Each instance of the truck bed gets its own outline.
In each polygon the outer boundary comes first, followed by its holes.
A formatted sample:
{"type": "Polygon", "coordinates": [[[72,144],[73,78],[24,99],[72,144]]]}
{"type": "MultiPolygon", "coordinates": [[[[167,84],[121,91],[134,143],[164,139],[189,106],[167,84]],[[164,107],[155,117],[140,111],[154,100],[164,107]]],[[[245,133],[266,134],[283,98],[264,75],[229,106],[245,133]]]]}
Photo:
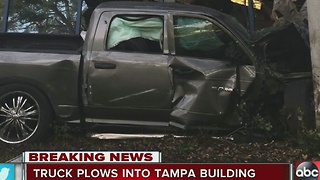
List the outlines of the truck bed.
{"type": "Polygon", "coordinates": [[[58,35],[38,34],[34,34],[12,33],[0,33],[0,51],[10,51],[33,52],[53,53],[72,54],[80,54],[82,49],[83,44],[83,40],[80,35],[58,35]]]}

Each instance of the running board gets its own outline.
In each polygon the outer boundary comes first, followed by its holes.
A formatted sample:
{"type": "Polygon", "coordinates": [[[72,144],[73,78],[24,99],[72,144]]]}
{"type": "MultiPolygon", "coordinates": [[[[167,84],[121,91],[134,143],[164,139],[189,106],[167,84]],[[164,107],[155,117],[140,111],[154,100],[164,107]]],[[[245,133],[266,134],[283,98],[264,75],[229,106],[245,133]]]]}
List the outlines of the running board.
{"type": "MultiPolygon", "coordinates": [[[[162,126],[164,127],[169,126],[169,122],[163,122],[145,121],[127,120],[123,120],[105,119],[96,119],[88,118],[87,117],[86,122],[90,123],[105,124],[123,125],[131,125],[148,126],[162,126]]],[[[74,120],[72,121],[68,121],[68,123],[80,123],[80,120],[74,120]]]]}

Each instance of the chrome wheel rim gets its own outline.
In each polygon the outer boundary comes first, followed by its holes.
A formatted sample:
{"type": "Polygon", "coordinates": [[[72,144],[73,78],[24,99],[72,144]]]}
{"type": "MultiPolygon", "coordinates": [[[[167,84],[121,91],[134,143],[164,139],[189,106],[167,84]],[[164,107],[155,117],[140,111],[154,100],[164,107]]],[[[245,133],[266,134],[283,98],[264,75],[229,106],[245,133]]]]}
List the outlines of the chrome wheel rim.
{"type": "Polygon", "coordinates": [[[36,100],[28,93],[19,91],[14,91],[16,92],[11,92],[4,95],[0,98],[0,139],[4,142],[12,144],[19,143],[25,141],[31,137],[36,131],[39,125],[40,119],[40,108],[36,100]]]}

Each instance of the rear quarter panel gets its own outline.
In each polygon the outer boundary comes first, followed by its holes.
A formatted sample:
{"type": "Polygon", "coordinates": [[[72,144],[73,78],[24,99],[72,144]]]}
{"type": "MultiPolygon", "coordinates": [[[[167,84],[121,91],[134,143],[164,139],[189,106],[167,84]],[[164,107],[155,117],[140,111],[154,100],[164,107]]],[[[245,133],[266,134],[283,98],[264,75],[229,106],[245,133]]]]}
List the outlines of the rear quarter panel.
{"type": "Polygon", "coordinates": [[[0,86],[12,83],[21,83],[30,85],[37,88],[45,94],[50,101],[58,117],[74,119],[71,117],[77,116],[78,106],[78,73],[81,55],[64,54],[42,53],[9,52],[4,51],[0,53],[0,86]]]}

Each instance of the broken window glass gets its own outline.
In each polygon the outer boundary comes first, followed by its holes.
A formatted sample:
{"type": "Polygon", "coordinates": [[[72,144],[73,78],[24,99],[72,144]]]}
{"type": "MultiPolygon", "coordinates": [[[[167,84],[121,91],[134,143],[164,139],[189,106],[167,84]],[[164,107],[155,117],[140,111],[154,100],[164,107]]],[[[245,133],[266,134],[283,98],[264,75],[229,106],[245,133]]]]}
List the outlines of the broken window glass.
{"type": "Polygon", "coordinates": [[[211,22],[205,19],[202,19],[190,17],[175,17],[174,20],[175,25],[174,28],[175,36],[176,54],[184,56],[192,56],[208,58],[223,58],[223,54],[227,46],[231,41],[230,37],[218,27],[211,22]]]}
{"type": "Polygon", "coordinates": [[[163,18],[158,16],[147,16],[143,15],[139,16],[135,15],[128,15],[124,16],[118,16],[113,19],[109,28],[107,44],[107,49],[110,50],[129,51],[151,53],[158,53],[162,52],[163,27],[163,18]]]}
{"type": "Polygon", "coordinates": [[[218,49],[224,45],[224,44],[217,35],[218,31],[221,31],[210,22],[206,20],[201,20],[201,19],[181,17],[176,19],[175,29],[176,41],[181,48],[188,50],[199,50],[208,51],[218,49]]]}
{"type": "Polygon", "coordinates": [[[202,58],[206,58],[225,61],[237,61],[241,64],[251,64],[251,62],[246,54],[240,46],[226,33],[219,27],[208,20],[204,19],[190,17],[176,16],[174,18],[174,26],[176,55],[182,56],[186,56],[202,58]]]}

